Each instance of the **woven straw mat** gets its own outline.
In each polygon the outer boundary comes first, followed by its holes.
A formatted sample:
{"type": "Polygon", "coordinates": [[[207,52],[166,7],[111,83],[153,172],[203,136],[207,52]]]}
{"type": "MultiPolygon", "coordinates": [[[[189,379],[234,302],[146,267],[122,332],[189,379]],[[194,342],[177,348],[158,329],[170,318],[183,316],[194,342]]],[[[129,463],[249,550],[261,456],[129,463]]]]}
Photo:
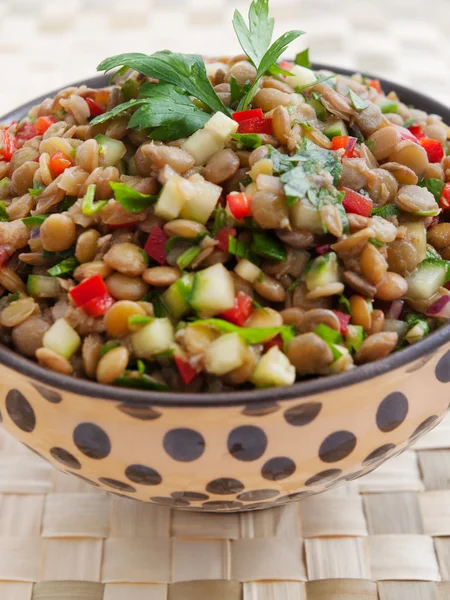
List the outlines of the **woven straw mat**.
{"type": "MultiPolygon", "coordinates": [[[[212,515],[185,513],[138,503],[104,493],[54,469],[0,430],[0,600],[450,600],[450,417],[413,448],[362,479],[297,504],[262,512],[239,515],[212,515]]],[[[127,51],[154,51],[161,48],[215,55],[239,52],[230,23],[234,6],[245,10],[246,0],[0,0],[0,114],[38,95],[94,73],[96,63],[109,55],[127,51]]],[[[424,91],[448,104],[450,96],[450,0],[271,0],[272,13],[277,19],[276,34],[294,26],[309,32],[294,48],[294,52],[309,44],[315,60],[380,74],[424,91]]]]}

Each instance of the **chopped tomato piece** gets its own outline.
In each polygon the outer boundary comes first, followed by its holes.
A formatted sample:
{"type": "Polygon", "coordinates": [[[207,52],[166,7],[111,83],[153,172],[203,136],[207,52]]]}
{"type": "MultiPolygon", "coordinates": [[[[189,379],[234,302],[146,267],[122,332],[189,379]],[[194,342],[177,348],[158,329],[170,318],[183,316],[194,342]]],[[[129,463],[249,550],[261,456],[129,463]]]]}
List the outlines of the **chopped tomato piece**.
{"type": "Polygon", "coordinates": [[[342,188],[345,192],[345,196],[343,200],[343,204],[344,208],[347,213],[352,213],[360,215],[365,217],[369,217],[373,206],[373,203],[371,199],[348,188],[342,188]]]}
{"type": "Polygon", "coordinates": [[[96,318],[105,314],[114,303],[115,301],[107,292],[105,295],[94,298],[86,303],[80,308],[90,316],[96,318]]]}
{"type": "Polygon", "coordinates": [[[316,250],[317,254],[322,255],[326,254],[330,252],[331,252],[331,245],[329,244],[324,244],[326,245],[321,245],[316,247],[316,250]]]}
{"type": "Polygon", "coordinates": [[[155,226],[152,230],[145,245],[144,249],[148,256],[161,265],[165,265],[167,256],[166,249],[166,244],[168,239],[165,233],[159,226],[155,226]]]}
{"type": "Polygon", "coordinates": [[[253,119],[244,120],[239,123],[238,133],[246,133],[263,134],[272,135],[273,133],[272,118],[251,118],[253,119]]]}
{"type": "Polygon", "coordinates": [[[236,112],[232,115],[232,119],[239,123],[243,121],[249,120],[257,118],[260,119],[264,118],[263,112],[261,108],[256,109],[252,109],[238,112],[236,112]]]}
{"type": "Polygon", "coordinates": [[[382,89],[380,81],[377,79],[372,79],[374,80],[370,80],[368,84],[371,88],[375,89],[378,93],[382,93],[382,89]]]}
{"type": "Polygon", "coordinates": [[[39,117],[34,125],[37,133],[38,135],[42,135],[48,130],[51,125],[57,122],[55,118],[51,116],[42,116],[44,117],[39,117]]]}
{"type": "Polygon", "coordinates": [[[441,195],[440,202],[440,206],[443,210],[447,210],[450,209],[450,183],[447,183],[444,187],[441,195]]]}
{"type": "Polygon", "coordinates": [[[238,292],[235,298],[235,303],[233,308],[227,310],[220,314],[220,317],[234,324],[239,326],[243,326],[246,321],[249,317],[253,311],[253,302],[252,298],[243,292],[238,292]]]}
{"type": "Polygon", "coordinates": [[[197,371],[192,367],[188,361],[181,357],[175,355],[175,359],[174,359],[181,377],[186,385],[188,385],[194,380],[197,375],[197,371]]]}
{"type": "Polygon", "coordinates": [[[224,252],[228,252],[229,242],[229,237],[235,237],[237,232],[234,228],[225,227],[220,230],[216,235],[216,239],[218,243],[217,247],[224,252]]]}
{"type": "Polygon", "coordinates": [[[232,193],[227,196],[227,200],[228,206],[231,212],[236,219],[240,220],[246,217],[251,216],[251,198],[246,194],[242,192],[237,193],[232,193]]]}
{"type": "Polygon", "coordinates": [[[408,128],[411,133],[418,139],[419,139],[425,136],[424,135],[422,132],[422,127],[419,125],[413,125],[408,128]]]}
{"type": "Polygon", "coordinates": [[[273,347],[276,346],[282,351],[283,351],[283,340],[281,335],[279,334],[278,334],[268,341],[264,343],[263,348],[265,353],[273,347]]]}
{"type": "Polygon", "coordinates": [[[334,314],[336,315],[339,320],[340,326],[340,332],[342,335],[346,335],[351,318],[351,315],[349,315],[338,310],[333,310],[334,314]]]}
{"type": "Polygon", "coordinates": [[[438,141],[430,138],[424,137],[419,140],[421,145],[425,150],[427,152],[428,158],[431,163],[437,163],[441,162],[445,155],[444,150],[442,144],[438,141]]]}
{"type": "Polygon", "coordinates": [[[73,163],[67,155],[61,151],[59,151],[51,155],[49,165],[50,169],[55,176],[62,174],[66,169],[72,167],[73,163]]]}
{"type": "Polygon", "coordinates": [[[356,144],[357,142],[357,138],[349,136],[336,136],[332,138],[332,149],[335,150],[344,149],[345,151],[344,157],[349,158],[354,158],[358,156],[358,154],[355,149],[356,144]]]}
{"type": "Polygon", "coordinates": [[[71,289],[69,293],[77,307],[82,307],[92,300],[109,295],[104,281],[100,275],[95,275],[84,280],[78,285],[71,289]]]}
{"type": "Polygon", "coordinates": [[[17,147],[16,139],[9,134],[6,130],[3,130],[0,139],[1,143],[0,144],[0,158],[7,162],[9,162],[16,151],[17,147]]]}
{"type": "Polygon", "coordinates": [[[105,108],[102,106],[97,102],[91,98],[87,97],[86,96],[85,100],[88,105],[90,111],[90,115],[91,117],[95,117],[105,113],[105,108]]]}
{"type": "Polygon", "coordinates": [[[287,61],[282,61],[279,63],[279,67],[284,70],[288,71],[292,70],[293,66],[293,65],[291,62],[287,61]]]}
{"type": "Polygon", "coordinates": [[[16,135],[17,141],[24,143],[29,140],[34,138],[37,134],[38,135],[35,124],[30,122],[24,122],[20,127],[16,135]]]}

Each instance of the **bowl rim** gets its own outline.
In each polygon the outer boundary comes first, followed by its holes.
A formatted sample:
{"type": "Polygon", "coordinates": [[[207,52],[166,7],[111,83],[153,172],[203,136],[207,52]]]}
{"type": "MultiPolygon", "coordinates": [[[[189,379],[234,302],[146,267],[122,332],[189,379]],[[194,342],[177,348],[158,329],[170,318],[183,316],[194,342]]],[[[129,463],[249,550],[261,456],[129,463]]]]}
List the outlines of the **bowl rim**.
{"type": "MultiPolygon", "coordinates": [[[[253,404],[276,403],[285,400],[299,399],[351,386],[365,380],[369,380],[404,366],[409,363],[432,354],[440,347],[450,340],[450,323],[418,343],[375,362],[359,366],[348,372],[303,381],[288,387],[282,387],[214,393],[193,393],[146,391],[129,388],[121,388],[60,374],[47,370],[6,346],[0,345],[0,363],[38,382],[69,392],[88,397],[106,400],[119,401],[126,405],[184,407],[203,407],[207,408],[253,404]]],[[[416,107],[441,116],[450,122],[450,108],[439,102],[419,92],[381,77],[369,75],[380,80],[383,87],[396,92],[403,101],[416,107]]],[[[56,94],[59,89],[27,102],[0,118],[0,123],[23,117],[31,107],[56,94]]],[[[99,75],[64,86],[78,86],[101,87],[108,83],[110,77],[99,75]]],[[[359,71],[317,63],[312,66],[317,70],[328,70],[339,74],[350,75],[359,71]]]]}

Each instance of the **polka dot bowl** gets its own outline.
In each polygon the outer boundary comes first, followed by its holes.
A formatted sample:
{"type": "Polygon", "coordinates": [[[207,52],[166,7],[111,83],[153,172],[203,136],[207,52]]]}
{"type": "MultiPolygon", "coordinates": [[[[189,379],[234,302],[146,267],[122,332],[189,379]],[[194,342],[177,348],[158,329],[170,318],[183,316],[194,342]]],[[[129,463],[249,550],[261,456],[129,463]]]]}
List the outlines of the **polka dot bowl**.
{"type": "MultiPolygon", "coordinates": [[[[378,362],[366,365],[344,374],[302,382],[291,387],[210,395],[161,393],[119,389],[51,373],[6,348],[0,348],[0,411],[4,427],[14,436],[57,467],[105,490],[142,501],[193,510],[228,512],[260,509],[286,503],[324,490],[370,472],[387,459],[400,453],[439,422],[449,407],[450,361],[450,328],[445,327],[418,344],[378,362]]],[[[385,88],[395,90],[403,101],[450,120],[450,111],[427,97],[384,81],[385,88]]],[[[4,117],[5,121],[21,118],[40,99],[4,117]]],[[[100,87],[106,80],[100,77],[83,83],[100,87]]]]}

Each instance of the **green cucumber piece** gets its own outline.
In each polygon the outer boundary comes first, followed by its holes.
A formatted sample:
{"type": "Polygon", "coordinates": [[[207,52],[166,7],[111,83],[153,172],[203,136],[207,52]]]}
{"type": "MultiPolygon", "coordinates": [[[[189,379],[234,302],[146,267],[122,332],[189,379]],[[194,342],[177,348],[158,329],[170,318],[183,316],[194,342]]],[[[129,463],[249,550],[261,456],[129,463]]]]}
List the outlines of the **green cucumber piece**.
{"type": "Polygon", "coordinates": [[[190,306],[201,316],[213,316],[234,307],[235,297],[234,281],[228,270],[221,264],[217,264],[196,273],[189,301],[190,306]]]}
{"type": "Polygon", "coordinates": [[[425,300],[431,298],[448,281],[449,271],[447,262],[442,260],[430,258],[422,262],[412,274],[407,277],[408,288],[407,297],[413,300],[425,300]]]}
{"type": "Polygon", "coordinates": [[[162,300],[169,313],[177,320],[190,312],[190,307],[188,301],[189,296],[191,292],[194,276],[193,274],[189,273],[184,275],[167,289],[162,296],[162,300]]]}
{"type": "Polygon", "coordinates": [[[53,298],[58,297],[61,291],[58,280],[53,277],[34,275],[29,275],[27,282],[27,291],[28,295],[38,298],[53,298]]]}
{"type": "Polygon", "coordinates": [[[347,128],[343,120],[340,120],[327,126],[322,132],[330,139],[337,136],[347,136],[348,134],[347,128]]]}
{"type": "Polygon", "coordinates": [[[101,163],[103,167],[116,166],[125,155],[127,151],[126,146],[119,140],[114,139],[102,134],[98,134],[94,139],[98,142],[101,159],[101,163]]]}

